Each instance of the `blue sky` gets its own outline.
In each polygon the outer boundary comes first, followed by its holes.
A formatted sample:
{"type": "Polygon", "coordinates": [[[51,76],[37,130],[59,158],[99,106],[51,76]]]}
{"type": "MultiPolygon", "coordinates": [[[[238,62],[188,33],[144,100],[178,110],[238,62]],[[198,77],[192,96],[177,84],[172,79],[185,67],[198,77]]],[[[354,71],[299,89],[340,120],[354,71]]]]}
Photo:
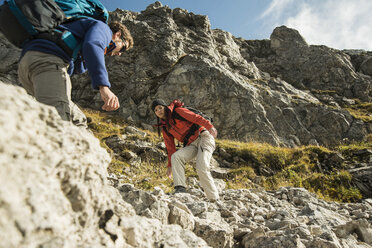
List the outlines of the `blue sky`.
{"type": "MultiPolygon", "coordinates": [[[[257,0],[162,0],[161,3],[172,8],[180,7],[196,14],[208,15],[212,28],[218,28],[230,32],[235,36],[247,39],[268,39],[274,28],[278,26],[283,25],[294,28],[299,31],[309,44],[324,45],[338,49],[364,49],[372,52],[372,1],[368,0],[257,0]]],[[[150,0],[101,0],[110,11],[119,8],[139,12],[144,9],[150,4],[154,2],[150,0]]]]}
{"type": "MultiPolygon", "coordinates": [[[[259,19],[260,15],[267,7],[270,4],[271,0],[233,0],[229,1],[225,0],[164,0],[160,1],[163,5],[167,5],[171,8],[182,8],[194,13],[197,14],[207,15],[213,28],[219,28],[229,32],[238,37],[242,37],[248,39],[256,39],[269,38],[272,31],[265,31],[259,28],[263,22],[259,19]]],[[[147,6],[156,1],[146,0],[100,0],[110,11],[119,8],[139,12],[146,9],[147,6]]]]}
{"type": "MultiPolygon", "coordinates": [[[[372,0],[366,0],[258,0],[164,0],[160,1],[163,5],[167,5],[171,8],[183,8],[195,14],[208,15],[212,28],[218,28],[229,32],[237,37],[241,37],[245,39],[268,39],[274,28],[281,25],[297,29],[309,44],[324,45],[338,49],[364,49],[372,52],[372,0]]],[[[111,11],[117,8],[139,12],[155,1],[151,0],[101,0],[104,5],[111,11]]],[[[1,3],[5,0],[0,0],[1,3]]]]}

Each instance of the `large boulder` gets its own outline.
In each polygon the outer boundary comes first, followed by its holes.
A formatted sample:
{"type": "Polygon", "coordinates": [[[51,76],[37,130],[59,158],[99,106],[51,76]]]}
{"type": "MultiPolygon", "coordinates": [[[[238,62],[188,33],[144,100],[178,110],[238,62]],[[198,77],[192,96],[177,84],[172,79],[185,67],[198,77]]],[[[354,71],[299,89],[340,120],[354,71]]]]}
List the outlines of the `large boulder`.
{"type": "Polygon", "coordinates": [[[98,140],[88,131],[61,120],[55,109],[37,102],[21,88],[0,82],[0,182],[0,231],[1,247],[48,247],[52,248],[71,247],[207,247],[206,243],[189,230],[182,230],[179,226],[163,225],[157,220],[137,216],[133,207],[123,200],[118,190],[109,185],[107,178],[107,167],[111,159],[109,155],[100,145],[98,140]]]}

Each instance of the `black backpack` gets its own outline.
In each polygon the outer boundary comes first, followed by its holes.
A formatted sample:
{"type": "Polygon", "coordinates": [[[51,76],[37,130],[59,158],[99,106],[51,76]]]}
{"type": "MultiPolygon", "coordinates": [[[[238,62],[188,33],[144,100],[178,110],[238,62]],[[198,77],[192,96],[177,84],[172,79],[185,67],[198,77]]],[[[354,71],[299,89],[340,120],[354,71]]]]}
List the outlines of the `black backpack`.
{"type": "MultiPolygon", "coordinates": [[[[187,120],[178,114],[175,110],[176,108],[180,107],[185,108],[191,111],[196,114],[200,115],[201,116],[205,119],[211,121],[209,122],[213,123],[213,119],[201,111],[192,107],[182,106],[175,106],[172,112],[172,116],[171,114],[173,120],[176,119],[184,121],[188,121],[187,120]]],[[[186,146],[188,142],[190,137],[200,128],[200,125],[194,124],[190,127],[190,128],[183,141],[183,145],[184,147],[186,146]]]]}
{"type": "Polygon", "coordinates": [[[81,47],[80,43],[69,31],[58,28],[59,25],[65,22],[74,20],[85,17],[101,20],[107,23],[108,19],[108,13],[105,7],[97,0],[7,0],[0,7],[0,30],[9,41],[14,45],[21,48],[30,40],[38,38],[49,40],[55,43],[59,46],[71,57],[75,59],[81,47]]]}
{"type": "MultiPolygon", "coordinates": [[[[192,107],[186,106],[182,106],[182,108],[185,108],[191,111],[196,114],[200,115],[201,116],[205,119],[213,123],[213,118],[210,117],[201,111],[192,107]]],[[[175,106],[172,113],[172,117],[173,119],[177,119],[185,121],[187,121],[187,120],[178,114],[175,110],[179,106],[175,106]]]]}
{"type": "Polygon", "coordinates": [[[22,48],[24,44],[34,36],[40,33],[44,33],[58,26],[65,20],[66,16],[60,7],[52,0],[11,0],[3,2],[5,3],[0,6],[0,30],[9,41],[17,47],[22,48]]]}

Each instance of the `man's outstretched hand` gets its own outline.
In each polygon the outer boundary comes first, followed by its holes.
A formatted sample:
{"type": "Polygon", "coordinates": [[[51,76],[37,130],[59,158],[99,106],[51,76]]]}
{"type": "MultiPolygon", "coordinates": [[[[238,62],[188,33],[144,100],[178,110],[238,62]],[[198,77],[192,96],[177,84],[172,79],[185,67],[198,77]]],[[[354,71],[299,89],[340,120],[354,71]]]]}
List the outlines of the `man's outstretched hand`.
{"type": "Polygon", "coordinates": [[[101,98],[104,102],[104,104],[102,107],[102,109],[108,111],[112,111],[117,110],[120,106],[119,101],[116,95],[106,86],[100,86],[100,92],[101,98]]]}

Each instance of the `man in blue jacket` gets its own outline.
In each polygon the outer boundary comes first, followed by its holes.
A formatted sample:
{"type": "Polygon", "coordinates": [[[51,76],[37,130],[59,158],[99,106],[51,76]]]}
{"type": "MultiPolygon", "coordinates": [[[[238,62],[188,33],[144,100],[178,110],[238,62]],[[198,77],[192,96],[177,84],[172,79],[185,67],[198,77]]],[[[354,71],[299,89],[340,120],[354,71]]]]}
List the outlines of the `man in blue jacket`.
{"type": "Polygon", "coordinates": [[[53,42],[45,39],[35,39],[26,44],[22,51],[18,71],[19,80],[28,93],[34,96],[38,101],[48,105],[54,106],[63,120],[70,121],[79,126],[87,126],[85,114],[71,101],[71,84],[70,75],[74,74],[78,74],[88,71],[91,81],[92,88],[99,90],[102,99],[104,103],[102,109],[108,111],[117,110],[120,106],[117,96],[110,90],[111,84],[110,84],[104,58],[105,54],[110,55],[121,55],[121,52],[129,49],[133,47],[133,39],[130,33],[126,27],[119,23],[111,23],[108,25],[102,21],[86,18],[67,23],[60,26],[63,29],[70,31],[81,44],[81,49],[79,55],[76,59],[71,58],[65,51],[53,42]]]}

